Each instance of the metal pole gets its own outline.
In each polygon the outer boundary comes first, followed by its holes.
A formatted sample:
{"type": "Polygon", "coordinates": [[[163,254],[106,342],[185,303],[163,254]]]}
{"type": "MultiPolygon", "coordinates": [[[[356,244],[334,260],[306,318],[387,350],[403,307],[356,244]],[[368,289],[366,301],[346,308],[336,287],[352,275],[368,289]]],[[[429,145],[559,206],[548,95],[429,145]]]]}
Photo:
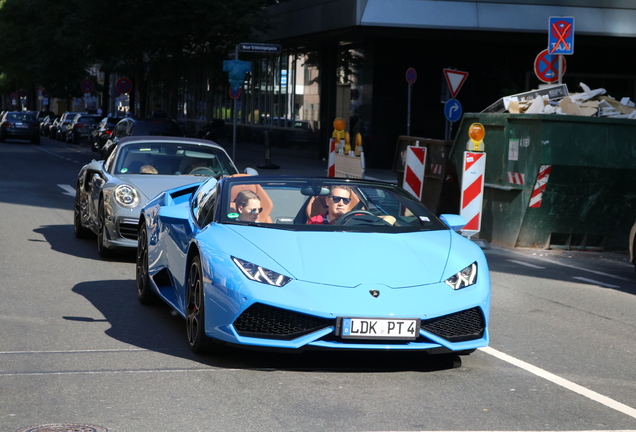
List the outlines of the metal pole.
{"type": "Polygon", "coordinates": [[[411,112],[411,100],[412,84],[408,84],[408,94],[407,121],[407,136],[410,136],[410,132],[411,112]]]}
{"type": "MultiPolygon", "coordinates": [[[[233,149],[232,154],[232,158],[235,164],[236,162],[236,141],[237,119],[237,98],[233,98],[233,129],[232,147],[233,149]]],[[[235,59],[238,60],[239,56],[238,43],[235,47],[235,59]]]]}

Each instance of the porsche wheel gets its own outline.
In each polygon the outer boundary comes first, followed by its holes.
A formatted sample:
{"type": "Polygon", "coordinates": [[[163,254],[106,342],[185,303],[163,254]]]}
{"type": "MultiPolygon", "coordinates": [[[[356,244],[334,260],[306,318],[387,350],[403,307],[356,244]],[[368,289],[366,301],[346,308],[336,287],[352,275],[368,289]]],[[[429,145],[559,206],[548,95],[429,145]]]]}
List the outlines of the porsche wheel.
{"type": "Polygon", "coordinates": [[[106,247],[104,241],[106,234],[105,222],[104,205],[103,200],[100,200],[98,210],[98,223],[97,246],[99,255],[103,258],[110,258],[114,256],[114,252],[106,247]]]}
{"type": "Polygon", "coordinates": [[[206,353],[211,351],[217,346],[205,334],[205,315],[204,296],[203,277],[200,257],[196,255],[191,262],[187,278],[187,294],[186,317],[186,328],[188,340],[191,348],[194,353],[206,353]]]}
{"type": "Polygon", "coordinates": [[[88,237],[90,233],[90,230],[82,225],[81,220],[81,214],[80,195],[79,191],[76,191],[76,195],[74,209],[74,233],[76,238],[82,239],[88,237]]]}
{"type": "Polygon", "coordinates": [[[148,252],[147,229],[143,224],[139,232],[136,259],[136,275],[137,297],[141,304],[151,304],[156,300],[156,296],[150,287],[148,264],[148,252]]]}

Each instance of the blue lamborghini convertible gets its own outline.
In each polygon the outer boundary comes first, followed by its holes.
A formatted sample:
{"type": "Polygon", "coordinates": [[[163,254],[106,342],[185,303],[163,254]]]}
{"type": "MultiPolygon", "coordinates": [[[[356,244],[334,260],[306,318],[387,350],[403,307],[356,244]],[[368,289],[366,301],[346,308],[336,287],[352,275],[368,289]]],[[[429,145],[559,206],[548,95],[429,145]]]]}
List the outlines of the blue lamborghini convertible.
{"type": "Polygon", "coordinates": [[[370,180],[238,175],[221,179],[211,178],[202,182],[165,191],[149,201],[140,214],[136,274],[138,300],[146,304],[159,297],[185,318],[188,342],[194,352],[206,352],[225,344],[268,348],[307,349],[416,350],[432,353],[468,353],[489,343],[488,327],[491,286],[487,262],[480,248],[457,232],[466,222],[459,215],[443,215],[438,218],[413,196],[395,185],[370,180]]]}

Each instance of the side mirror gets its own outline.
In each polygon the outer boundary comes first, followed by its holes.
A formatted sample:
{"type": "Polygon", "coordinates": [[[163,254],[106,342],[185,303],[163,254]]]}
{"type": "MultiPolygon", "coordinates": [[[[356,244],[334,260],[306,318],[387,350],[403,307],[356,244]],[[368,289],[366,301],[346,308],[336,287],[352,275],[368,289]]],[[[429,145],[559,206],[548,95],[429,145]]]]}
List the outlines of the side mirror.
{"type": "Polygon", "coordinates": [[[448,227],[457,232],[461,230],[467,223],[464,217],[454,214],[441,214],[440,218],[448,227]]]}
{"type": "Polygon", "coordinates": [[[256,169],[249,167],[247,167],[244,171],[244,173],[251,176],[255,176],[259,175],[258,171],[256,169]]]}

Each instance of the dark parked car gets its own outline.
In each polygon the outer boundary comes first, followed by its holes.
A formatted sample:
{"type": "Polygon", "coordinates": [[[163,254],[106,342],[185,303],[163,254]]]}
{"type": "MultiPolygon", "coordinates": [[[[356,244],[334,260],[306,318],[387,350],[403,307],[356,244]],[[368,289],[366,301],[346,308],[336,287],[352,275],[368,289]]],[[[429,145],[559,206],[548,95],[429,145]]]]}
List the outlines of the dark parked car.
{"type": "Polygon", "coordinates": [[[50,132],[50,138],[55,139],[59,141],[64,141],[66,136],[66,129],[76,114],[83,114],[79,112],[65,112],[51,125],[50,132]]]}
{"type": "Polygon", "coordinates": [[[77,114],[72,120],[66,128],[66,142],[76,144],[85,139],[88,139],[93,130],[97,127],[101,119],[101,115],[91,114],[77,114]]]}
{"type": "Polygon", "coordinates": [[[129,136],[161,136],[184,137],[185,135],[183,131],[176,121],[169,119],[159,119],[157,118],[143,119],[123,118],[114,128],[111,136],[106,142],[102,148],[101,152],[103,159],[106,159],[116,147],[120,139],[129,136]]]}
{"type": "Polygon", "coordinates": [[[58,117],[58,116],[54,114],[50,114],[44,118],[40,124],[40,132],[42,136],[46,136],[46,137],[50,136],[50,130],[51,126],[58,117]]]}
{"type": "Polygon", "coordinates": [[[101,152],[102,147],[104,146],[106,142],[111,136],[113,130],[117,123],[123,119],[123,117],[106,117],[101,120],[96,129],[93,130],[89,139],[91,143],[91,147],[92,151],[97,152],[101,152]]]}
{"type": "Polygon", "coordinates": [[[21,112],[6,112],[0,121],[0,142],[4,142],[8,139],[27,139],[36,144],[40,144],[40,124],[34,112],[21,112]]]}

